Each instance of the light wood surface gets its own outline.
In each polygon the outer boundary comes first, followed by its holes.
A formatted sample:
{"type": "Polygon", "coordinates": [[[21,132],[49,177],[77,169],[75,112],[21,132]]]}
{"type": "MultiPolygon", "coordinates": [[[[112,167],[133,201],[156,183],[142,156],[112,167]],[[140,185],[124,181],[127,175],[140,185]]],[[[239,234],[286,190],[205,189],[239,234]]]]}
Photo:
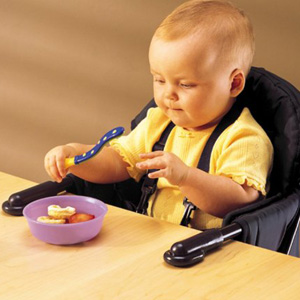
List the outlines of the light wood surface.
{"type": "MultiPolygon", "coordinates": [[[[221,249],[208,255],[202,263],[190,268],[177,268],[170,266],[163,261],[163,254],[175,242],[197,233],[197,231],[180,226],[178,226],[109,206],[109,210],[100,233],[95,239],[85,243],[69,246],[60,246],[50,245],[40,241],[31,235],[25,218],[9,216],[1,211],[0,216],[0,299],[6,300],[15,299],[56,299],[60,300],[77,299],[152,299],[182,299],[186,300],[197,299],[256,299],[281,299],[299,299],[300,291],[300,259],[237,242],[230,242],[221,249]]],[[[0,172],[0,198],[2,204],[12,193],[34,185],[32,182],[0,172]]]]}

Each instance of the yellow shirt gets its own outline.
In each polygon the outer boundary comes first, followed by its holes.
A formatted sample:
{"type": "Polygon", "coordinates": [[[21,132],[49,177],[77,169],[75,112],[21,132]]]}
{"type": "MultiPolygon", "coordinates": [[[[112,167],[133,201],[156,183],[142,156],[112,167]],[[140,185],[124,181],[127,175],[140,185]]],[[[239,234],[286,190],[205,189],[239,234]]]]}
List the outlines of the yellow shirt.
{"type": "MultiPolygon", "coordinates": [[[[259,191],[264,195],[266,194],[266,188],[267,180],[272,163],[273,155],[273,148],[269,138],[257,122],[253,118],[248,108],[244,108],[239,118],[222,133],[217,140],[211,154],[209,174],[220,175],[229,177],[240,184],[246,183],[259,191]]],[[[163,131],[170,121],[159,108],[152,108],[148,110],[147,117],[129,134],[111,142],[111,146],[119,152],[125,161],[129,164],[128,171],[131,177],[138,182],[145,172],[135,167],[136,163],[140,161],[139,154],[142,153],[151,152],[153,146],[159,139],[163,131]]],[[[196,167],[205,145],[209,138],[215,127],[195,132],[188,131],[176,125],[172,130],[167,140],[164,150],[176,154],[187,166],[196,167]]],[[[149,199],[148,215],[177,224],[179,224],[183,215],[184,210],[183,201],[184,196],[180,191],[177,186],[172,185],[164,178],[159,178],[157,185],[157,192],[149,199]]],[[[198,209],[193,214],[191,226],[198,229],[203,229],[220,227],[222,223],[222,219],[213,216],[198,209]]]]}

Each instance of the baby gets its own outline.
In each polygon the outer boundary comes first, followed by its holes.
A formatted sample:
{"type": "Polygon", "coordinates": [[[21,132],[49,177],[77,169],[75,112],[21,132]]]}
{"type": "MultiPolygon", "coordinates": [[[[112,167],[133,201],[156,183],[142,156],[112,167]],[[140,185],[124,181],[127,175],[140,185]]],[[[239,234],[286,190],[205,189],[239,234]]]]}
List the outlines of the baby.
{"type": "Polygon", "coordinates": [[[210,168],[208,173],[197,168],[197,164],[207,140],[224,115],[229,111],[244,87],[246,77],[250,69],[254,52],[254,41],[251,23],[244,13],[228,2],[195,0],[183,3],[166,18],[155,32],[150,45],[149,54],[150,69],[153,76],[154,97],[157,107],[149,109],[146,118],[129,134],[113,141],[94,158],[84,164],[65,169],[64,160],[88,151],[92,146],[75,143],[57,147],[48,152],[45,158],[45,168],[51,177],[59,183],[69,171],[81,178],[94,183],[108,183],[119,182],[133,177],[138,182],[148,169],[157,169],[148,177],[158,178],[157,191],[149,200],[148,215],[179,224],[184,210],[182,201],[185,196],[198,208],[192,215],[191,227],[205,229],[220,226],[224,215],[233,210],[255,201],[266,194],[267,178],[272,165],[273,147],[268,137],[252,116],[248,108],[244,108],[239,118],[220,135],[213,148],[210,161],[210,168]],[[164,151],[151,152],[153,147],[171,120],[175,125],[167,140],[164,151]]]}

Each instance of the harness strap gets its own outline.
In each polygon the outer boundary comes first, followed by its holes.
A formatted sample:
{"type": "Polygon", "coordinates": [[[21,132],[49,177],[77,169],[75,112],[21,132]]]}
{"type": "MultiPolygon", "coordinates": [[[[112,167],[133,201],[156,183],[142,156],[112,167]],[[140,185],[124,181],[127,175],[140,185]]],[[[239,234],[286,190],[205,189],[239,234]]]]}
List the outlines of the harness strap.
{"type": "MultiPolygon", "coordinates": [[[[244,106],[237,100],[228,113],[224,116],[211,135],[208,140],[204,148],[201,156],[198,163],[197,168],[207,172],[209,171],[210,159],[212,150],[215,143],[218,138],[225,129],[237,120],[242,111],[244,106]]],[[[148,201],[151,195],[156,191],[157,183],[158,179],[152,179],[148,177],[149,173],[156,171],[154,168],[154,170],[150,169],[144,177],[142,188],[142,194],[141,199],[137,207],[136,212],[146,214],[148,206],[148,201]]],[[[153,151],[161,151],[163,150],[168,137],[171,131],[175,127],[174,123],[170,122],[162,134],[159,141],[155,143],[153,147],[153,151]]],[[[190,217],[193,210],[197,209],[197,207],[185,197],[183,201],[183,204],[185,207],[184,213],[180,225],[187,226],[190,222],[191,218],[190,217]]]]}
{"type": "MultiPolygon", "coordinates": [[[[218,138],[224,130],[236,121],[240,115],[244,107],[239,101],[236,101],[230,110],[222,119],[212,133],[207,142],[204,148],[198,163],[197,168],[209,173],[210,159],[213,147],[218,138]]],[[[180,225],[186,226],[190,223],[191,219],[191,215],[192,211],[197,209],[197,207],[185,197],[183,201],[183,204],[185,208],[183,216],[180,225]]]]}
{"type": "Polygon", "coordinates": [[[176,125],[172,122],[170,122],[163,132],[158,142],[155,143],[152,149],[154,151],[162,151],[164,149],[165,145],[170,133],[175,126],[176,125]]]}
{"type": "MultiPolygon", "coordinates": [[[[149,169],[146,174],[142,177],[143,183],[141,189],[142,193],[140,201],[135,211],[142,214],[146,214],[148,206],[148,201],[151,195],[156,191],[157,183],[158,179],[157,178],[153,178],[153,179],[148,177],[148,174],[153,172],[157,170],[155,169],[149,169]]],[[[170,122],[163,132],[158,142],[155,143],[152,149],[154,151],[161,151],[163,150],[169,135],[172,129],[174,128],[175,124],[172,122],[170,122]]]]}
{"type": "Polygon", "coordinates": [[[210,136],[204,148],[197,166],[200,169],[207,172],[209,171],[210,159],[212,150],[214,145],[216,141],[223,131],[237,120],[241,113],[244,107],[240,101],[236,101],[232,107],[228,112],[221,120],[210,136]]]}

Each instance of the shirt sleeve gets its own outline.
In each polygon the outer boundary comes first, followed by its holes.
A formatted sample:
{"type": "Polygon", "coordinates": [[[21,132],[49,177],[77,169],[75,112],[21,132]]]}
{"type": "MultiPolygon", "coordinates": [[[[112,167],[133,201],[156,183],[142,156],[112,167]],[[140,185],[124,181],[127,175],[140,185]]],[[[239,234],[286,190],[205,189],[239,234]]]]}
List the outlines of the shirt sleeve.
{"type": "Polygon", "coordinates": [[[224,136],[219,142],[220,149],[213,158],[215,167],[214,174],[225,176],[230,178],[239,184],[246,184],[254,188],[264,194],[265,196],[268,189],[268,178],[272,166],[273,156],[273,147],[271,142],[266,134],[260,126],[255,122],[243,122],[243,118],[226,130],[227,131],[224,136]]]}

